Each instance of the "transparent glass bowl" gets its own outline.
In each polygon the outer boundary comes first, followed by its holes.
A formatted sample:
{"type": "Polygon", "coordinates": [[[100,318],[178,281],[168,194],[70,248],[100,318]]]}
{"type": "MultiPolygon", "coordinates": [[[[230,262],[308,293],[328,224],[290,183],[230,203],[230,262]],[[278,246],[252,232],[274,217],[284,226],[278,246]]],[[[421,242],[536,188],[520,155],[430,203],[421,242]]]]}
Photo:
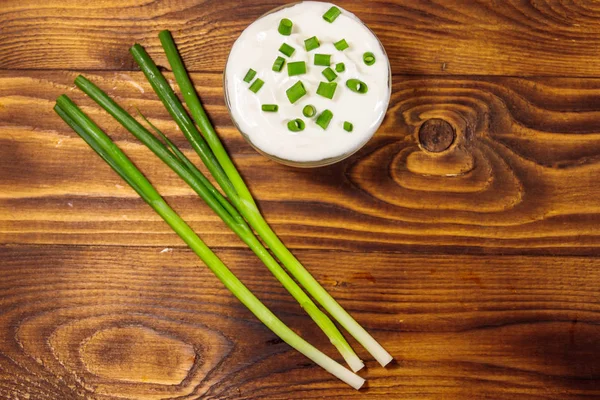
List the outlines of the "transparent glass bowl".
{"type": "MultiPolygon", "coordinates": [[[[361,149],[374,135],[385,118],[385,115],[378,123],[373,135],[366,137],[364,141],[354,148],[347,152],[334,157],[327,158],[315,161],[299,161],[284,159],[266,152],[261,149],[252,142],[249,136],[241,128],[234,116],[231,110],[231,104],[228,93],[227,86],[227,71],[228,59],[223,74],[223,85],[225,102],[231,119],[238,130],[247,142],[259,153],[270,159],[285,165],[303,168],[310,168],[326,166],[339,162],[349,157],[361,149]]],[[[380,48],[385,57],[388,62],[388,77],[387,84],[388,92],[386,108],[386,113],[389,102],[391,96],[392,82],[391,66],[385,49],[379,39],[371,29],[359,19],[357,20],[376,38],[380,48]]],[[[303,2],[295,2],[275,8],[262,15],[259,19],[278,11],[303,2]]]]}

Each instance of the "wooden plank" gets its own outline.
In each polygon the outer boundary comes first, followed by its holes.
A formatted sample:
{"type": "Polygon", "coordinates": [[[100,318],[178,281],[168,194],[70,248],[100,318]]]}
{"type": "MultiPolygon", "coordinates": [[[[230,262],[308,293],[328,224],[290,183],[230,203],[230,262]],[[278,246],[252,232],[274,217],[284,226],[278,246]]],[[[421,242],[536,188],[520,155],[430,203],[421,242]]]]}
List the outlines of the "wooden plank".
{"type": "MultiPolygon", "coordinates": [[[[321,249],[491,253],[599,254],[600,195],[597,183],[600,179],[600,79],[434,78],[396,76],[391,106],[380,130],[366,148],[345,162],[315,171],[290,168],[276,164],[255,153],[232,126],[221,96],[221,80],[218,74],[194,74],[194,78],[218,130],[268,218],[291,247],[321,249]],[[424,120],[441,118],[456,128],[456,138],[450,149],[439,154],[419,148],[417,131],[424,120]]],[[[159,218],[52,112],[53,100],[61,93],[67,93],[108,131],[211,246],[240,247],[240,243],[174,174],[71,84],[76,74],[63,72],[2,72],[0,76],[0,238],[0,243],[135,245],[181,246],[181,242],[159,218]]],[[[138,106],[192,156],[191,150],[140,74],[109,72],[88,75],[133,113],[138,106]]]]}
{"type": "MultiPolygon", "coordinates": [[[[359,392],[349,389],[282,343],[233,298],[187,248],[165,252],[155,247],[0,246],[0,380],[0,397],[23,399],[26,393],[37,400],[96,398],[170,398],[180,396],[238,399],[315,399],[319,398],[432,399],[492,398],[497,399],[579,399],[600,397],[600,364],[596,361],[600,345],[599,297],[600,261],[594,258],[564,257],[402,255],[382,253],[335,253],[337,268],[331,269],[329,251],[298,251],[298,255],[329,291],[392,352],[398,362],[384,370],[359,349],[367,364],[368,389],[359,392]]],[[[296,331],[338,359],[329,343],[301,310],[248,251],[230,250],[217,252],[242,280],[296,331]]]]}
{"type": "MultiPolygon", "coordinates": [[[[597,76],[600,69],[597,49],[600,45],[600,8],[596,2],[582,0],[537,2],[521,1],[466,0],[396,1],[363,2],[356,0],[339,0],[338,4],[357,14],[380,38],[390,57],[394,74],[558,75],[581,76],[597,76]]],[[[57,6],[42,0],[3,0],[0,15],[0,69],[15,69],[136,70],[127,48],[136,42],[141,42],[162,65],[167,65],[156,35],[161,29],[173,30],[188,66],[195,71],[222,71],[231,45],[243,29],[262,14],[290,0],[262,0],[244,1],[242,7],[238,1],[209,0],[201,1],[194,0],[143,2],[138,0],[108,1],[64,1],[57,6]]]]}

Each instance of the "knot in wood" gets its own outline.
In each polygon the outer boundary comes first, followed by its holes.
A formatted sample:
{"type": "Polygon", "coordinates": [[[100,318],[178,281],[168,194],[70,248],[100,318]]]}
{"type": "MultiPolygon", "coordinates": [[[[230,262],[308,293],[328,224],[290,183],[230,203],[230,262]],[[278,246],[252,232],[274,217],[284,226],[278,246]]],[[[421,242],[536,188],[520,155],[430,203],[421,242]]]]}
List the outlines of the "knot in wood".
{"type": "Polygon", "coordinates": [[[426,121],[422,124],[419,130],[419,141],[423,149],[436,153],[441,152],[449,148],[454,141],[456,136],[455,130],[450,123],[442,119],[434,118],[426,121]]]}

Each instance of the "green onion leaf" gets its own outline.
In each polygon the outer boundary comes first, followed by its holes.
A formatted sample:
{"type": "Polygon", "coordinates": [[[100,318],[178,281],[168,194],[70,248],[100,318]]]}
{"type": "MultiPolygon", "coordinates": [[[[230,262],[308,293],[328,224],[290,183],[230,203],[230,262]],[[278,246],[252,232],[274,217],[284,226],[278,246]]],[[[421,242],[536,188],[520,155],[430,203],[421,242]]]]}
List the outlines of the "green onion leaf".
{"type": "Polygon", "coordinates": [[[300,81],[299,81],[286,90],[286,94],[290,102],[293,104],[307,93],[305,88],[302,82],[300,81]]]}
{"type": "Polygon", "coordinates": [[[331,63],[330,58],[331,60],[331,55],[327,54],[315,54],[314,57],[314,65],[323,66],[330,66],[331,63]]]}
{"type": "Polygon", "coordinates": [[[330,23],[334,22],[341,13],[341,10],[337,7],[333,6],[323,15],[323,19],[330,23]]]}
{"type": "Polygon", "coordinates": [[[280,72],[283,67],[285,63],[285,59],[282,57],[278,56],[274,62],[272,68],[272,70],[276,72],[280,72]]]}
{"type": "Polygon", "coordinates": [[[304,41],[305,45],[305,49],[306,51],[310,51],[319,47],[320,47],[320,45],[319,41],[316,36],[314,36],[304,41]]]}
{"type": "Polygon", "coordinates": [[[288,76],[294,76],[304,74],[306,73],[306,63],[303,61],[299,61],[297,62],[291,62],[287,64],[288,76]]]}
{"type": "Polygon", "coordinates": [[[333,113],[329,110],[325,110],[317,117],[316,124],[319,125],[322,129],[326,130],[329,125],[331,120],[333,116],[333,113]]]}
{"type": "Polygon", "coordinates": [[[337,74],[329,67],[322,71],[322,73],[329,82],[330,82],[336,79],[337,78],[337,74]]]}
{"type": "Polygon", "coordinates": [[[305,124],[303,120],[298,118],[299,119],[290,120],[287,124],[288,129],[293,132],[297,132],[302,131],[305,129],[305,124]]]}
{"type": "Polygon", "coordinates": [[[261,89],[264,84],[264,81],[259,78],[258,78],[250,85],[249,89],[253,92],[256,93],[261,89]]]}
{"type": "Polygon", "coordinates": [[[367,52],[363,54],[363,59],[364,63],[368,66],[370,66],[374,64],[376,60],[374,54],[371,52],[367,52]]]}
{"type": "Polygon", "coordinates": [[[277,112],[278,110],[278,105],[274,104],[263,104],[261,107],[262,111],[269,112],[277,112]]]}
{"type": "MultiPolygon", "coordinates": [[[[103,131],[69,99],[63,95],[57,99],[55,110],[64,121],[90,145],[141,197],[181,238],[198,256],[223,284],[262,322],[277,335],[290,345],[340,379],[358,389],[364,384],[364,379],[352,373],[325,355],[305,341],[289,328],[280,320],[237,278],[208,246],[203,242],[186,222],[169,206],[143,174],[103,131]]],[[[319,310],[311,301],[307,307],[311,313],[319,310]]],[[[324,326],[328,325],[322,319],[325,315],[316,318],[324,326]]]]}
{"type": "Polygon", "coordinates": [[[245,76],[243,80],[245,82],[250,83],[255,76],[256,75],[256,71],[252,69],[249,69],[245,76]]]}
{"type": "Polygon", "coordinates": [[[346,81],[346,86],[351,90],[354,92],[363,94],[368,92],[368,88],[367,84],[357,79],[350,79],[346,81]]]}
{"type": "Polygon", "coordinates": [[[292,21],[286,18],[285,18],[280,21],[280,23],[278,29],[278,31],[281,35],[288,36],[291,34],[293,25],[292,21]]]}
{"type": "Polygon", "coordinates": [[[308,118],[312,118],[316,113],[316,108],[312,105],[306,105],[303,109],[302,113],[303,113],[304,116],[308,118]]]}
{"type": "Polygon", "coordinates": [[[337,63],[335,66],[335,70],[340,73],[345,71],[345,64],[343,63],[337,63]]]}
{"type": "Polygon", "coordinates": [[[286,43],[284,43],[280,46],[279,51],[288,57],[291,57],[295,50],[294,48],[286,43]]]}
{"type": "Polygon", "coordinates": [[[343,125],[344,130],[346,130],[348,132],[352,132],[353,128],[353,124],[347,121],[345,121],[343,125]]]}
{"type": "Polygon", "coordinates": [[[337,87],[337,83],[333,82],[328,83],[326,82],[320,82],[317,90],[317,94],[332,100],[337,87]]]}
{"type": "Polygon", "coordinates": [[[342,51],[348,48],[349,46],[345,39],[341,39],[340,41],[334,43],[335,48],[340,51],[342,51]]]}

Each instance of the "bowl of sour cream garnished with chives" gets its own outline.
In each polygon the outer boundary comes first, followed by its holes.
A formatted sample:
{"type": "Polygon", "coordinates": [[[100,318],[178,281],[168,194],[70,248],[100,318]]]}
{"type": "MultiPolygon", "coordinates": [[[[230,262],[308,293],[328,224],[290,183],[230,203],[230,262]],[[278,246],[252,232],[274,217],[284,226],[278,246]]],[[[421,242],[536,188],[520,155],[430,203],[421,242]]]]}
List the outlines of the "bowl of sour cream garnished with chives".
{"type": "Polygon", "coordinates": [[[374,135],[384,118],[391,96],[391,68],[384,49],[377,37],[353,14],[330,3],[305,1],[276,9],[262,16],[244,30],[231,49],[224,73],[224,88],[226,103],[233,121],[246,140],[257,150],[268,157],[285,164],[303,167],[315,167],[331,164],[349,156],[358,150],[374,135]]]}

